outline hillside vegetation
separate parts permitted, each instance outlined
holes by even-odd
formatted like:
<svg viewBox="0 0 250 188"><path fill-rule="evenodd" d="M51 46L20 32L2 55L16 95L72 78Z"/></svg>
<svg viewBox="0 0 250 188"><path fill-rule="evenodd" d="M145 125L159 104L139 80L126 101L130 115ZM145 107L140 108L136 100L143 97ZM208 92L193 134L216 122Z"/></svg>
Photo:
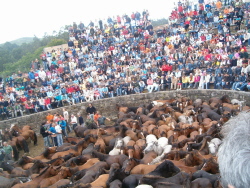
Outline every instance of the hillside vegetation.
<svg viewBox="0 0 250 188"><path fill-rule="evenodd" d="M33 37L23 37L12 41L8 41L9 43L18 45L19 46L25 43L31 43L33 41ZM1 44L0 45L1 46L3 46L5 44L3 43Z"/></svg>
<svg viewBox="0 0 250 188"><path fill-rule="evenodd" d="M0 76L6 76L18 71L28 71L30 68L31 61L34 60L39 57L44 48L67 43L68 37L68 32L63 31L59 31L58 33L53 36L49 36L45 35L42 39L40 39L36 37L32 38L32 41L28 43L23 43L20 45L11 42L7 42L1 45L0 46Z"/></svg>

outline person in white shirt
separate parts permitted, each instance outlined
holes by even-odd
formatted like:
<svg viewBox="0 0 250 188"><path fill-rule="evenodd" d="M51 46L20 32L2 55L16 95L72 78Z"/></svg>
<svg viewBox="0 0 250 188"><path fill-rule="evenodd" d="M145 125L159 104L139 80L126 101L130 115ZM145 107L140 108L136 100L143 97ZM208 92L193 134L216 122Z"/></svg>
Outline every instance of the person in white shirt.
<svg viewBox="0 0 250 188"><path fill-rule="evenodd" d="M203 82L204 86L204 89L209 89L210 78L210 74L204 73L205 77Z"/></svg>
<svg viewBox="0 0 250 188"><path fill-rule="evenodd" d="M77 125L77 118L73 113L71 116L71 124L73 128L73 131Z"/></svg>
<svg viewBox="0 0 250 188"><path fill-rule="evenodd" d="M63 114L64 120L65 120L67 125L66 126L68 130L68 132L72 132L72 129L69 123L69 115L68 111L64 108L63 109Z"/></svg>
<svg viewBox="0 0 250 188"><path fill-rule="evenodd" d="M42 69L41 69L39 73L39 78L43 81L45 81L46 75L45 71Z"/></svg>
<svg viewBox="0 0 250 188"><path fill-rule="evenodd" d="M58 123L55 127L56 132L57 136L57 140L58 146L61 146L63 143L62 133L62 129L60 125Z"/></svg>

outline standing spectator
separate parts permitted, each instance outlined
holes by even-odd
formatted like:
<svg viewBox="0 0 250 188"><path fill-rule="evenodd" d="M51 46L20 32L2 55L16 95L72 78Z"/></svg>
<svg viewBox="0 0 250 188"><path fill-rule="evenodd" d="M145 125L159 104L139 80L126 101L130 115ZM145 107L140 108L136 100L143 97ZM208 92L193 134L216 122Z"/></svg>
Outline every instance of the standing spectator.
<svg viewBox="0 0 250 188"><path fill-rule="evenodd" d="M65 120L63 118L62 116L58 123L61 127L63 136L66 137L68 137L67 130L66 131L67 124Z"/></svg>
<svg viewBox="0 0 250 188"><path fill-rule="evenodd" d="M87 108L86 111L88 115L91 115L89 116L93 119L94 114L96 113L96 108L91 104L93 103L89 103Z"/></svg>
<svg viewBox="0 0 250 188"><path fill-rule="evenodd" d="M5 159L5 161L10 160L12 160L14 156L13 152L13 148L6 142L3 143L3 148L5 155L4 161Z"/></svg>
<svg viewBox="0 0 250 188"><path fill-rule="evenodd" d="M43 123L40 128L40 133L42 136L44 140L44 144L45 148L48 147L50 147L51 146L49 138L50 135L48 129L47 131L47 127L44 125L47 123Z"/></svg>
<svg viewBox="0 0 250 188"><path fill-rule="evenodd" d="M46 120L49 121L53 120L54 117L49 111L46 117Z"/></svg>
<svg viewBox="0 0 250 188"><path fill-rule="evenodd" d="M59 147L60 146L63 144L62 132L62 129L60 125L61 124L56 124L55 128L57 137L57 141Z"/></svg>
<svg viewBox="0 0 250 188"><path fill-rule="evenodd" d="M86 118L85 126L89 129L96 129L97 127L95 122L90 115L91 114L87 115L87 120Z"/></svg>
<svg viewBox="0 0 250 188"><path fill-rule="evenodd" d="M80 113L78 113L78 122L80 126L84 126L84 120Z"/></svg>
<svg viewBox="0 0 250 188"><path fill-rule="evenodd" d="M71 123L73 130L74 130L77 125L77 119L75 115L73 113L71 116Z"/></svg>
<svg viewBox="0 0 250 188"><path fill-rule="evenodd" d="M63 115L64 119L66 122L66 124L68 132L72 132L72 129L69 124L69 115L68 111L64 108L63 109Z"/></svg>
<svg viewBox="0 0 250 188"><path fill-rule="evenodd" d="M110 120L110 119L105 117L104 115L103 117L101 113L99 113L99 116L97 120L97 126L100 127L104 127L105 125L105 120L111 121Z"/></svg>
<svg viewBox="0 0 250 188"><path fill-rule="evenodd" d="M54 123L52 123L52 125L49 130L49 132L51 135L54 146L58 146L57 138L57 134L55 133L57 133L55 128L56 124Z"/></svg>

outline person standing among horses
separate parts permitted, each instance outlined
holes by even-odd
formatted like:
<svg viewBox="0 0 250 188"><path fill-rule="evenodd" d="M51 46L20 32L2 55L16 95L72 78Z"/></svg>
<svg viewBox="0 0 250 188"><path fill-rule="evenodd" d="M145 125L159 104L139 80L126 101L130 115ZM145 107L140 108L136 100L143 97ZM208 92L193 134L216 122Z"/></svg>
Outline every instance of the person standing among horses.
<svg viewBox="0 0 250 188"><path fill-rule="evenodd" d="M46 126L46 123L43 123L41 126L40 130L40 134L41 134L44 140L44 144L45 148L52 146L51 145L49 137L50 137L50 134Z"/></svg>
<svg viewBox="0 0 250 188"><path fill-rule="evenodd" d="M110 119L104 116L103 117L101 113L99 113L99 116L97 120L97 126L100 127L105 127L105 120L112 121Z"/></svg>
<svg viewBox="0 0 250 188"><path fill-rule="evenodd" d="M90 115L87 115L87 118L85 122L85 126L89 129L97 129L97 126L95 122L91 117Z"/></svg>
<svg viewBox="0 0 250 188"><path fill-rule="evenodd" d="M84 120L80 113L76 114L78 115L78 120L79 126L84 126Z"/></svg>
<svg viewBox="0 0 250 188"><path fill-rule="evenodd" d="M66 122L63 118L62 116L61 118L58 122L58 123L61 127L63 136L65 137L69 137L68 136L66 128L67 123Z"/></svg>
<svg viewBox="0 0 250 188"><path fill-rule="evenodd" d="M88 115L90 115L91 118L94 119L94 115L96 112L96 108L91 104L93 103L89 103L87 108L86 111Z"/></svg>
<svg viewBox="0 0 250 188"><path fill-rule="evenodd" d="M59 146L63 145L62 130L61 126L59 126L61 125L57 123L55 127L57 137L57 141L58 145Z"/></svg>
<svg viewBox="0 0 250 188"><path fill-rule="evenodd" d="M5 161L9 160L13 160L14 155L13 150L13 148L6 142L3 143L3 148L5 155L4 160L7 160Z"/></svg>
<svg viewBox="0 0 250 188"><path fill-rule="evenodd" d="M75 115L73 113L71 116L71 124L73 128L73 131L77 125L77 119Z"/></svg>
<svg viewBox="0 0 250 188"><path fill-rule="evenodd" d="M63 109L63 115L65 122L66 120L66 124L68 131L68 132L72 132L72 129L69 124L69 115L68 111L64 108Z"/></svg>
<svg viewBox="0 0 250 188"><path fill-rule="evenodd" d="M58 146L57 138L56 129L55 128L56 124L54 123L52 123L52 125L49 130L50 135L51 133L52 140L54 144L54 146Z"/></svg>

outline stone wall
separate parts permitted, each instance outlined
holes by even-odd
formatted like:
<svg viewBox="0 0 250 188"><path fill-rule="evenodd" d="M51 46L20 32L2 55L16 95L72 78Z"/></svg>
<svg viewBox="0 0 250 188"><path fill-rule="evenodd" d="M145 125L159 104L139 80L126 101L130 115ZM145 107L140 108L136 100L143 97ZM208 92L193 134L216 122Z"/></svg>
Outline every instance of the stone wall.
<svg viewBox="0 0 250 188"><path fill-rule="evenodd" d="M179 91L164 91L153 93L146 93L123 96L98 100L92 102L93 104L103 115L112 119L117 119L117 114L116 103L123 104L130 106L137 106L140 104L148 104L153 100L168 99L173 98L179 95L190 97L193 100L200 98L206 100L212 97L220 97L224 95L228 95L232 99L234 98L245 101L247 105L250 105L250 93L246 92L242 92L223 90L183 90ZM45 120L46 114L47 116L48 111L44 111L46 112L42 112L12 119L4 121L0 121L0 130L10 126L11 124L16 123L21 126L26 125L31 125L33 129L39 132L39 127ZM65 107L71 115L72 113L76 114L80 112L85 119L86 115L86 108L88 104L88 102ZM62 108L58 108L56 109L50 110L51 114L59 112L58 113L62 114Z"/></svg>

